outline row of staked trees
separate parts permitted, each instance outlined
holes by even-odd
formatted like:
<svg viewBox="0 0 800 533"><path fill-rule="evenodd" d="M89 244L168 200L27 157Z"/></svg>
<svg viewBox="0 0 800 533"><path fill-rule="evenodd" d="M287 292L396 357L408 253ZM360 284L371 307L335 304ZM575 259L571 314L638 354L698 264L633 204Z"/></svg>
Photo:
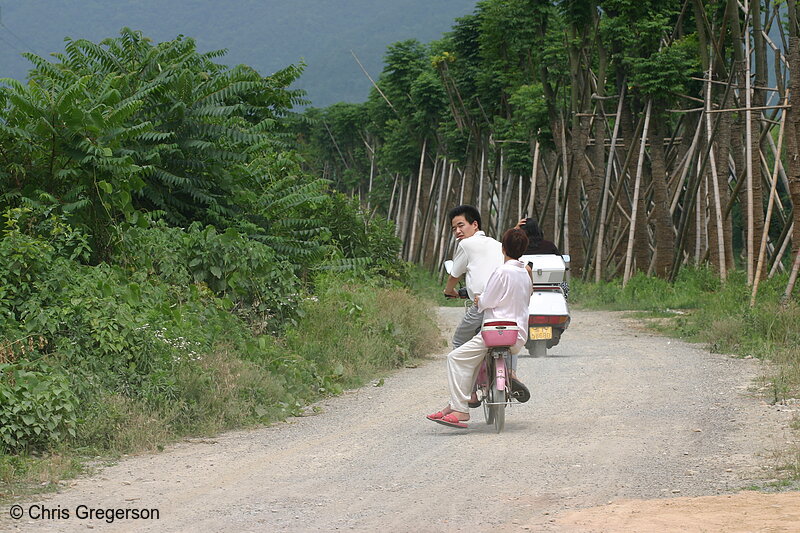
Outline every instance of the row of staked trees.
<svg viewBox="0 0 800 533"><path fill-rule="evenodd" d="M796 1L761 0L615 0L591 1L481 0L472 15L460 18L442 40L424 44L411 40L393 44L387 49L384 68L366 102L308 110L297 126L298 143L316 171L371 210L394 219L406 259L435 269L454 244L446 235L447 207L466 202L481 208L487 232L497 235L525 214L539 219L547 235L572 256L573 274L588 279L629 278L638 271L674 280L683 265L709 263L725 280L732 269L743 269L756 290L759 279L793 268L787 295L791 293L800 247L800 159L800 45Z"/></svg>

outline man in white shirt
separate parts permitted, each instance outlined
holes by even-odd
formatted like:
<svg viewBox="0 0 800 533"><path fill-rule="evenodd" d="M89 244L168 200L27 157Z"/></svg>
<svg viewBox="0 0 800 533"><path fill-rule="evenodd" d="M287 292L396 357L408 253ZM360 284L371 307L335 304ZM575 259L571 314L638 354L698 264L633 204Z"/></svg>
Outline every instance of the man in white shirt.
<svg viewBox="0 0 800 533"><path fill-rule="evenodd" d="M452 231L457 240L452 269L444 291L445 295L457 297L456 287L460 278L464 276L469 297L472 301L483 292L487 281L494 270L503 264L503 255L501 249L501 243L486 235L481 229L481 219L479 211L471 205L461 205L452 209L448 214ZM476 305L470 305L453 335L453 348L457 348L472 338L479 331L483 321L483 313L479 312Z"/></svg>
<svg viewBox="0 0 800 533"><path fill-rule="evenodd" d="M502 250L504 255L505 263L493 272L486 284L483 293L475 298L477 310L485 313L487 319L513 320L518 326L517 342L510 350L512 354L517 354L526 343L528 332L528 304L532 286L530 276L523 263L518 260L527 247L528 239L524 231L516 228L507 231L503 237ZM478 371L488 349L479 332L469 340L449 353L447 359L448 382L450 393L450 400L448 406L436 413L426 417L432 421L453 427L466 428L465 421L469 420L469 404L472 391Z"/></svg>

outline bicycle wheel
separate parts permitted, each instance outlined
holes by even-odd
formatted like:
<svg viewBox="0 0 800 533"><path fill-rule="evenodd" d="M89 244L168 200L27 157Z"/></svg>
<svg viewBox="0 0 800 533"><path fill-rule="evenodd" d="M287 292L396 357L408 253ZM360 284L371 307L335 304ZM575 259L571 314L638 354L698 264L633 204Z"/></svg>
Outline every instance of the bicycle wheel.
<svg viewBox="0 0 800 533"><path fill-rule="evenodd" d="M489 425L493 424L495 420L495 412L492 405L490 405L492 401L491 396L491 390L487 385L483 390L483 401L482 401L486 424ZM493 361L490 360L487 364L487 376L494 376L494 366Z"/></svg>
<svg viewBox="0 0 800 533"><path fill-rule="evenodd" d="M505 421L505 411L507 400L505 390L499 390L496 385L496 383L493 383L490 392L490 396L492 404L489 409L494 413L492 417L496 432L499 433L503 430Z"/></svg>

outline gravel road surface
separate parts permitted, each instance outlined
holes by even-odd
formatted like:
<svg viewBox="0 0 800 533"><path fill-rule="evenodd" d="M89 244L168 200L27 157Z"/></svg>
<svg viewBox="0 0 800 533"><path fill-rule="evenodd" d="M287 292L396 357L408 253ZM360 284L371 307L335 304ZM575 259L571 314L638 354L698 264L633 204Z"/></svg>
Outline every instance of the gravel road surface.
<svg viewBox="0 0 800 533"><path fill-rule="evenodd" d="M498 434L484 422L481 408L473 411L469 430L450 429L424 419L446 403L445 348L428 363L392 374L382 386L369 386L317 404L320 412L266 428L182 442L161 453L127 458L41 501L19 502L25 516L11 521L9 508L0 509L0 530L23 531L298 531L354 530L359 531L610 531L616 529L601 522L564 522L559 518L583 509L634 499L675 499L731 493L770 477L777 460L772 453L790 441L790 407L767 405L755 390L755 380L762 371L759 362L706 352L699 346L653 335L619 313L578 311L558 347L543 358L521 358L518 375L531 388L532 400L508 409L505 432ZM90 509L158 509L158 520L80 518ZM443 335L448 338L464 310L442 307L439 314ZM31 518L47 509L51 518Z"/></svg>

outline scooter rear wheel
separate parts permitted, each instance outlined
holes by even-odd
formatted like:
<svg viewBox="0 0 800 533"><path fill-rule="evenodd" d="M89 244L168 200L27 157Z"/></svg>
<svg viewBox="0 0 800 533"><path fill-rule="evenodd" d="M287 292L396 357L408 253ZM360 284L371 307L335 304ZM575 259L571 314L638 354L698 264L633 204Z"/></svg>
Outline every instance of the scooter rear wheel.
<svg viewBox="0 0 800 533"><path fill-rule="evenodd" d="M526 348L527 348L531 357L545 357L547 353L547 341L541 340L529 340L526 344Z"/></svg>

